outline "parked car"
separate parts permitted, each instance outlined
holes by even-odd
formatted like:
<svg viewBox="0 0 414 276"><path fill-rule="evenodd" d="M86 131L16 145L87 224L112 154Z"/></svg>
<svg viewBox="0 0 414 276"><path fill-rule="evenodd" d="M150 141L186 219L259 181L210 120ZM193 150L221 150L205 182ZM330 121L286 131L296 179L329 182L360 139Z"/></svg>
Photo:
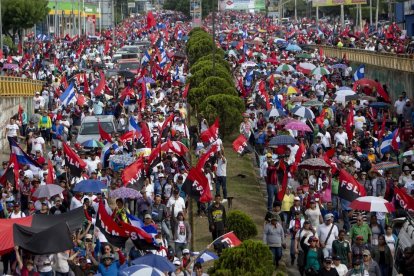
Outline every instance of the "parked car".
<svg viewBox="0 0 414 276"><path fill-rule="evenodd" d="M101 115L99 116L87 116L82 120L80 129L76 139L76 142L81 144L88 140L99 140L100 136L98 128L98 119L100 123L103 130L108 133L111 134L116 131L116 118L112 115Z"/></svg>

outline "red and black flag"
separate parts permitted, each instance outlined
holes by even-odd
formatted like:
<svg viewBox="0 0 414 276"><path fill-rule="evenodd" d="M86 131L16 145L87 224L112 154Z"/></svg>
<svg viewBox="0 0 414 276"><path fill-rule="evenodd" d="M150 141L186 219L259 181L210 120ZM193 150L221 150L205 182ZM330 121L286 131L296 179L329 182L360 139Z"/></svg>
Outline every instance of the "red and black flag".
<svg viewBox="0 0 414 276"><path fill-rule="evenodd" d="M414 212L414 198L413 198L409 195L407 193L403 188L394 187L395 195L395 199L401 207L408 211Z"/></svg>
<svg viewBox="0 0 414 276"><path fill-rule="evenodd" d="M142 157L136 160L136 161L125 168L122 173L122 179L124 186L127 186L135 189L139 191L143 188L145 174L143 158Z"/></svg>
<svg viewBox="0 0 414 276"><path fill-rule="evenodd" d="M242 243L235 234L231 231L221 236L212 242L212 245L216 246L223 249L228 248L236 247L240 245Z"/></svg>
<svg viewBox="0 0 414 276"><path fill-rule="evenodd" d="M65 143L63 143L63 148L65 156L65 166L69 167L70 171L70 172L73 176L80 177L82 173L82 170L86 167L86 163Z"/></svg>
<svg viewBox="0 0 414 276"><path fill-rule="evenodd" d="M52 160L48 160L48 174L46 178L46 184L55 184L56 178L56 176L53 165L51 161Z"/></svg>
<svg viewBox="0 0 414 276"><path fill-rule="evenodd" d="M358 182L353 176L343 169L341 169L339 173L339 181L340 183L338 193L339 197L346 200L351 202L357 198L359 197L366 196L366 191L363 185Z"/></svg>
<svg viewBox="0 0 414 276"><path fill-rule="evenodd" d="M247 138L242 134L240 134L237 139L233 142L233 148L235 151L241 155L243 155L252 151L252 149L248 142Z"/></svg>
<svg viewBox="0 0 414 276"><path fill-rule="evenodd" d="M111 135L104 130L101 125L100 121L98 119L98 129L101 140L105 141L105 140L110 143L112 143L112 139Z"/></svg>
<svg viewBox="0 0 414 276"><path fill-rule="evenodd" d="M216 118L215 122L206 130L201 133L200 135L200 139L205 143L212 143L218 139L219 133L219 118Z"/></svg>
<svg viewBox="0 0 414 276"><path fill-rule="evenodd" d="M212 197L207 179L203 172L198 168L191 168L185 181L183 185L183 189L186 194L193 198L197 201L202 202L210 202L212 199Z"/></svg>
<svg viewBox="0 0 414 276"><path fill-rule="evenodd" d="M108 242L112 245L118 247L125 247L125 244L129 237L125 230L118 225L106 211L103 203L101 202L99 205L95 225L105 237Z"/></svg>
<svg viewBox="0 0 414 276"><path fill-rule="evenodd" d="M262 80L259 84L258 94L257 94L261 100L265 103L266 109L266 110L270 110L270 105L269 96L265 88L265 82L263 81Z"/></svg>
<svg viewBox="0 0 414 276"><path fill-rule="evenodd" d="M4 187L8 184L9 184L17 189L19 189L18 181L19 173L19 168L16 155L11 153L8 166L4 172L2 176L0 176L0 185L1 183Z"/></svg>
<svg viewBox="0 0 414 276"><path fill-rule="evenodd" d="M220 149L218 145L217 144L213 144L210 149L203 154L200 158L197 164L196 168L201 169L203 169L205 164L212 158L214 157L215 153L217 153Z"/></svg>

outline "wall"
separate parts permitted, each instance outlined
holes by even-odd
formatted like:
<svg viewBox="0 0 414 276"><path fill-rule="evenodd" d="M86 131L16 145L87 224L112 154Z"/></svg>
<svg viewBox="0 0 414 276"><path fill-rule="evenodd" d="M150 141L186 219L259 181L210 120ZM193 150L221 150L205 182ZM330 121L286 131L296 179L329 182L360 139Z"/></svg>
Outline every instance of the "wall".
<svg viewBox="0 0 414 276"><path fill-rule="evenodd" d="M9 122L10 117L15 116L18 112L18 108L19 104L24 108L30 119L30 114L32 114L32 97L1 97L0 104L0 111L1 109L0 116L0 153L9 153L9 148L7 140L5 131L5 127Z"/></svg>

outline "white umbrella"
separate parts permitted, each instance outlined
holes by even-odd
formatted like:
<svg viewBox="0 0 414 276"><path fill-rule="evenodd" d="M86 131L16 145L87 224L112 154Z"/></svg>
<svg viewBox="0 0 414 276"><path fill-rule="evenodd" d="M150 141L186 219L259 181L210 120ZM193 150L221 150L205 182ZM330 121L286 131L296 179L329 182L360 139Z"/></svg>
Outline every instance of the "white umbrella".
<svg viewBox="0 0 414 276"><path fill-rule="evenodd" d="M163 276L164 274L163 272L156 268L146 265L141 264L139 265L134 265L121 270L118 275L125 276Z"/></svg>
<svg viewBox="0 0 414 276"><path fill-rule="evenodd" d="M314 120L315 116L313 112L308 108L301 106L297 106L291 110L292 113L300 117L312 120L313 118Z"/></svg>
<svg viewBox="0 0 414 276"><path fill-rule="evenodd" d="M360 197L356 199L351 203L350 207L355 210L362 210L370 212L380 212L389 213L394 211L395 209L393 204L384 199L380 197L368 196L364 196L366 197Z"/></svg>
<svg viewBox="0 0 414 276"><path fill-rule="evenodd" d="M47 185L42 185L38 188L36 190L33 194L34 197L39 198L50 198L55 195L57 195L63 192L64 189L59 186L60 185L50 184L45 184Z"/></svg>
<svg viewBox="0 0 414 276"><path fill-rule="evenodd" d="M340 90L335 93L337 95L341 95L345 96L354 95L356 94L356 92L352 90Z"/></svg>

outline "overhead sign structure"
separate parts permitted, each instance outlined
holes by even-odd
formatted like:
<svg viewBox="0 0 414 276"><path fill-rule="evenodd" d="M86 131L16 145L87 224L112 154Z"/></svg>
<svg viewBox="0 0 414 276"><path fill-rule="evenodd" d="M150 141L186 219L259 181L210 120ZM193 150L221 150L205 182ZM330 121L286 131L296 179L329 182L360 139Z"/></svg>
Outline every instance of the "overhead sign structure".
<svg viewBox="0 0 414 276"><path fill-rule="evenodd" d="M315 7L333 6L346 5L352 5L367 4L367 1L365 0L312 0L312 6Z"/></svg>

